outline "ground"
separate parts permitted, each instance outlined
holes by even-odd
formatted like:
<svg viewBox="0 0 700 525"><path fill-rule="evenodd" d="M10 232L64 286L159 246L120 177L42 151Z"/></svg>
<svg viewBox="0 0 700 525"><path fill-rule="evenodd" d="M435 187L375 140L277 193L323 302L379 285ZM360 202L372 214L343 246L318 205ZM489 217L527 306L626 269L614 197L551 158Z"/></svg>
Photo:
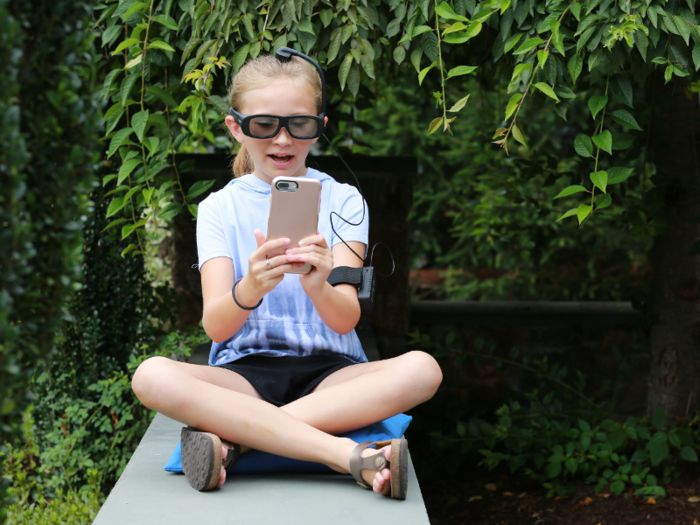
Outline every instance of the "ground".
<svg viewBox="0 0 700 525"><path fill-rule="evenodd" d="M571 496L559 499L549 498L539 484L519 475L511 475L506 472L491 472L475 467L459 481L449 479L421 481L421 488L432 525L639 525L700 525L700 468L693 466L667 487L668 497L656 501L624 494L619 497L608 494L596 494L592 486L581 484Z"/></svg>

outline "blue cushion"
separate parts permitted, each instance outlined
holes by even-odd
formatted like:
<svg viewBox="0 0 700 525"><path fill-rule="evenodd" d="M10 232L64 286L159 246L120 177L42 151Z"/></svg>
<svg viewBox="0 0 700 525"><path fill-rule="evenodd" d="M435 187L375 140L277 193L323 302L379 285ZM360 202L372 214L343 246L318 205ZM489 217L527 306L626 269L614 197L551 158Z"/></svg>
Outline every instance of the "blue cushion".
<svg viewBox="0 0 700 525"><path fill-rule="evenodd" d="M243 455L229 471L236 474L278 473L299 472L334 472L330 468L322 464L291 459L255 450ZM413 417L403 414L399 414L383 421L339 436L347 437L359 443L365 441L378 441L399 438L403 436ZM166 472L182 473L181 454L181 446L179 441L176 447L164 468Z"/></svg>

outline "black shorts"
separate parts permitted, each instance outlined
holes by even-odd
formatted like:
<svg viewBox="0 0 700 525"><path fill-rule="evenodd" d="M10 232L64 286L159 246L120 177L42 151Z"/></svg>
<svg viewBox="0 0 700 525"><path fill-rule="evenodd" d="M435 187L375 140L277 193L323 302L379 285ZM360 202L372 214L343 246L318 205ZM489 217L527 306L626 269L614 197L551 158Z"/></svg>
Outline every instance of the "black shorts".
<svg viewBox="0 0 700 525"><path fill-rule="evenodd" d="M217 366L236 372L247 380L259 393L263 399L278 407L288 404L312 392L315 387L328 376L341 369L357 363L344 356L336 355L285 356L275 357L271 356L249 355L230 363L223 364Z"/></svg>

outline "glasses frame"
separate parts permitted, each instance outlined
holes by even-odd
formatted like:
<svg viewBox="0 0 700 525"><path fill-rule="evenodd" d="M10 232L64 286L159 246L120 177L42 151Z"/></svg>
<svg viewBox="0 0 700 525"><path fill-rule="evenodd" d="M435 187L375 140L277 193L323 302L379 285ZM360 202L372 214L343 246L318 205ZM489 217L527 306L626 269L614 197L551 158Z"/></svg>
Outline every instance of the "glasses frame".
<svg viewBox="0 0 700 525"><path fill-rule="evenodd" d="M275 137L283 126L290 136L298 140L310 140L323 136L325 125L323 112L321 115L297 115L283 116L267 114L244 115L230 107L228 114L233 117L235 122L240 126L243 134L251 138L260 139L265 139ZM265 117L278 119L278 126L273 134L261 137L252 135L250 131L250 123L252 119L258 117ZM317 122L317 130L313 137L297 137L290 129L289 123L290 119L298 118L300 117L309 118Z"/></svg>

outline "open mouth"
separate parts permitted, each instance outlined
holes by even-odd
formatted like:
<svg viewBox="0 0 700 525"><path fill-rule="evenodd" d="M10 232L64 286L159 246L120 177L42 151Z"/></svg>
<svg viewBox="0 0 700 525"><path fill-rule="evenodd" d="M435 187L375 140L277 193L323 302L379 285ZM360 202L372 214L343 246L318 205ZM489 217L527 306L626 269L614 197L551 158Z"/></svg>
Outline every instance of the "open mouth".
<svg viewBox="0 0 700 525"><path fill-rule="evenodd" d="M289 163L290 163L294 156L295 155L287 155L271 154L267 156L273 161L273 163L280 165L285 165Z"/></svg>

